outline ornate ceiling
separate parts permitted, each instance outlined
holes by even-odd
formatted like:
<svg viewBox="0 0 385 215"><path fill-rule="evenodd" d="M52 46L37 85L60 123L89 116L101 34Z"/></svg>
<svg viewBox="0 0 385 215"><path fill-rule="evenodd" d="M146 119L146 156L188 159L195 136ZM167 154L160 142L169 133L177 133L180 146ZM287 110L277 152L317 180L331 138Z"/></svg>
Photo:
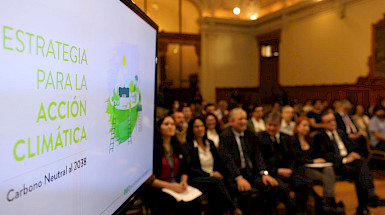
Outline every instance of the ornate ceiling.
<svg viewBox="0 0 385 215"><path fill-rule="evenodd" d="M243 24L248 23L257 23L266 22L267 19L282 19L297 11L306 10L310 8L309 6L315 5L322 2L326 3L328 2L332 4L342 3L356 0L131 0L147 14L152 19L159 25L159 31L172 32L179 32L196 34L200 32L200 25L202 18L210 18L205 20L223 21L233 23L233 22L240 23L239 21L256 20L256 22L242 22ZM236 16L233 11L237 6L241 12Z"/></svg>
<svg viewBox="0 0 385 215"><path fill-rule="evenodd" d="M321 0L188 0L196 4L200 8L202 16L205 17L230 18L231 19L242 19L246 20L255 19L259 18L268 14L285 8L301 2L310 1L316 2L317 1L323 1ZM235 15L232 10L236 7L240 8L240 15Z"/></svg>

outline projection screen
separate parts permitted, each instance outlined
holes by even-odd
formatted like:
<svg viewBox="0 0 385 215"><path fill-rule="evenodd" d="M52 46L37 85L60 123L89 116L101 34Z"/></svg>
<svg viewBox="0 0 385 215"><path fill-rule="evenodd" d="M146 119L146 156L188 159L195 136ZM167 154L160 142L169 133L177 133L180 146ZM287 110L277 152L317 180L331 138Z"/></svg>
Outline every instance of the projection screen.
<svg viewBox="0 0 385 215"><path fill-rule="evenodd" d="M155 77L157 26L130 2L114 0L68 0L64 1L28 0L12 0L2 4L0 11L0 102L0 147L0 214L36 214L43 215L60 214L64 215L81 214L89 215L113 213L133 196L135 192L152 174Z"/></svg>

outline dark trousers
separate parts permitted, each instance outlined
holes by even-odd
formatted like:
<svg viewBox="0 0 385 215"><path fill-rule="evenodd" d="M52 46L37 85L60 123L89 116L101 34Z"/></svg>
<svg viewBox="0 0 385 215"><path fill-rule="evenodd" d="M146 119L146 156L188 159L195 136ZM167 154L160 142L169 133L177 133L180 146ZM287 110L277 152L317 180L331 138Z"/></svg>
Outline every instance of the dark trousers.
<svg viewBox="0 0 385 215"><path fill-rule="evenodd" d="M291 213L294 208L294 202L290 196L289 192L290 192L290 185L279 178L274 178L278 181L279 185L277 186L264 185L261 177L258 177L256 181L257 189L261 190L262 196L263 205L262 210L262 214L271 214L272 212L276 207L278 203L278 201L282 202L285 206L287 211L287 214L291 214Z"/></svg>
<svg viewBox="0 0 385 215"><path fill-rule="evenodd" d="M229 177L225 177L225 183L228 188L229 188L230 194L233 198L236 206L241 209L244 214L250 214L252 210L253 211L260 207L264 206L265 205L261 204L262 198L266 198L265 197L261 192L260 186L261 187L263 187L261 180L256 180L261 177L259 176L253 176L251 170L243 169L241 169L241 174L243 178L247 180L250 184L252 188L250 191L248 191L242 192L238 190L238 188L236 180Z"/></svg>
<svg viewBox="0 0 385 215"><path fill-rule="evenodd" d="M197 188L201 191L208 196L209 204L209 210L211 214L222 214L227 211L233 212L237 207L236 203L233 200L228 189L222 180L218 178L214 177L197 177L189 180L190 185Z"/></svg>
<svg viewBox="0 0 385 215"><path fill-rule="evenodd" d="M378 150L385 151L385 142L384 141L380 141L376 146L375 149Z"/></svg>
<svg viewBox="0 0 385 215"><path fill-rule="evenodd" d="M365 207L367 206L367 202L369 197L373 195L374 195L374 188L373 179L369 168L366 161L362 159L358 159L351 163L343 165L335 171L339 175L340 175L345 178L353 180L355 182L355 186L359 204L360 206Z"/></svg>
<svg viewBox="0 0 385 215"><path fill-rule="evenodd" d="M367 145L367 141L365 137L364 136L360 136L360 137L353 141L357 144L358 150L357 150L359 154L363 157L368 157L369 151L368 153Z"/></svg>
<svg viewBox="0 0 385 215"><path fill-rule="evenodd" d="M270 214L276 207L279 201L285 205L287 214L294 214L296 210L294 201L290 196L290 191L291 189L295 190L297 199L302 201L298 201L302 206L304 201L306 205L308 195L310 190L310 186L305 177L301 177L297 174L289 179L283 179L278 177L274 178L278 181L279 186L264 185L262 181L262 177L259 175L253 178L249 178L249 181L253 181L252 187L254 187L258 189L260 193L260 203L262 202L263 204L261 208L262 214Z"/></svg>
<svg viewBox="0 0 385 215"><path fill-rule="evenodd" d="M200 202L198 198L189 202L177 202L174 197L168 194L161 191L161 189L148 187L150 188L144 190L141 196L143 202L147 208L151 209L151 214L158 215L170 215L168 214L183 215L185 214L190 215L200 215L202 207Z"/></svg>
<svg viewBox="0 0 385 215"><path fill-rule="evenodd" d="M306 211L307 209L307 202L311 189L311 179L305 176L304 171L296 171L298 172L293 172L293 173L292 177L288 178L278 178L280 179L279 183L285 183L288 190L293 190L295 193L295 202L296 210L302 211ZM285 206L290 209L290 202L288 202L289 205ZM288 197L291 200L290 196Z"/></svg>

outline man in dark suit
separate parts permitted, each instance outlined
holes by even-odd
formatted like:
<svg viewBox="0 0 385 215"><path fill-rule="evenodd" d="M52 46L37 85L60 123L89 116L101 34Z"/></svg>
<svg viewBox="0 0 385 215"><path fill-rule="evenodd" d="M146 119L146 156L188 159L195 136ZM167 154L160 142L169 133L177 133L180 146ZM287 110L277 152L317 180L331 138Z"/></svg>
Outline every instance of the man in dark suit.
<svg viewBox="0 0 385 215"><path fill-rule="evenodd" d="M336 174L354 180L359 204L357 208L357 215L365 215L370 214L368 207L385 206L385 201L381 199L375 194L375 190L373 182L373 179L366 161L354 150L357 150L356 144L342 131L337 129L337 125L334 114L330 112L325 112L321 114L321 118L324 125L324 129L320 130L318 134L315 135L314 140L314 144L320 148L323 152L327 161L333 163Z"/></svg>
<svg viewBox="0 0 385 215"><path fill-rule="evenodd" d="M304 174L303 169L298 169L294 168L294 148L293 150L295 139L291 136L280 132L281 122L281 114L278 112L272 112L265 118L266 124L266 131L257 133L257 137L259 141L262 156L265 162L266 168L269 169L269 174L278 180L280 186L288 190L291 188L295 191L296 201L296 205L299 210L306 213L307 198L310 191L310 181Z"/></svg>
<svg viewBox="0 0 385 215"><path fill-rule="evenodd" d="M344 99L346 100L342 100L339 106L336 111L335 116L336 121L338 129L346 133L346 135L354 141L357 145L359 154L365 157L367 157L368 154L367 149L367 144L366 139L355 124L351 117L348 114L352 107L352 105L349 100Z"/></svg>
<svg viewBox="0 0 385 215"><path fill-rule="evenodd" d="M257 140L253 131L247 130L247 114L242 108L234 108L229 114L229 122L230 126L221 133L220 140L219 152L230 175L225 178L232 192L235 196L239 196L243 193L252 190L252 188L257 188L264 191L264 198L269 198L266 196L275 196L278 191L276 190L278 183L276 179L269 175L259 150L257 147ZM242 208L242 212L246 210Z"/></svg>

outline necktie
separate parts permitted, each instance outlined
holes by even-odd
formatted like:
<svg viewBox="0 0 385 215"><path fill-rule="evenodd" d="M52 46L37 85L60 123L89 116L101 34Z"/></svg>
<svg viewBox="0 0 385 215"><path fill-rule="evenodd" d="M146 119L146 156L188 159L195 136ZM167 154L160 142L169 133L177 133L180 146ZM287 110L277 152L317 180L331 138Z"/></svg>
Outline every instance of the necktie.
<svg viewBox="0 0 385 215"><path fill-rule="evenodd" d="M251 160L249 157L247 149L245 142L245 140L244 136L240 136L241 148L242 146L243 153L246 163L247 168L248 168L252 169L253 167Z"/></svg>
<svg viewBox="0 0 385 215"><path fill-rule="evenodd" d="M275 136L271 136L271 140L273 144L275 160L278 162L280 162L284 160L284 156L285 152L283 147L280 143L279 145L277 138Z"/></svg>
<svg viewBox="0 0 385 215"><path fill-rule="evenodd" d="M275 148L277 151L279 147L280 147L276 137L275 136L271 136L271 139L273 143L274 148Z"/></svg>
<svg viewBox="0 0 385 215"><path fill-rule="evenodd" d="M275 136L271 136L271 139L274 145L278 143L276 137Z"/></svg>
<svg viewBox="0 0 385 215"><path fill-rule="evenodd" d="M335 136L334 132L330 132L332 133L332 137L333 145L334 143L336 147L337 146L339 152L342 157L345 157L347 154L347 150L343 142L341 141L337 142L336 136Z"/></svg>
<svg viewBox="0 0 385 215"><path fill-rule="evenodd" d="M334 134L335 133L331 132L332 136L332 141L334 146L338 146L336 147L339 148Z"/></svg>
<svg viewBox="0 0 385 215"><path fill-rule="evenodd" d="M355 126L351 120L350 119L348 115L344 115L343 120L345 124L346 125L349 132L354 134L355 132L356 134L357 130Z"/></svg>

